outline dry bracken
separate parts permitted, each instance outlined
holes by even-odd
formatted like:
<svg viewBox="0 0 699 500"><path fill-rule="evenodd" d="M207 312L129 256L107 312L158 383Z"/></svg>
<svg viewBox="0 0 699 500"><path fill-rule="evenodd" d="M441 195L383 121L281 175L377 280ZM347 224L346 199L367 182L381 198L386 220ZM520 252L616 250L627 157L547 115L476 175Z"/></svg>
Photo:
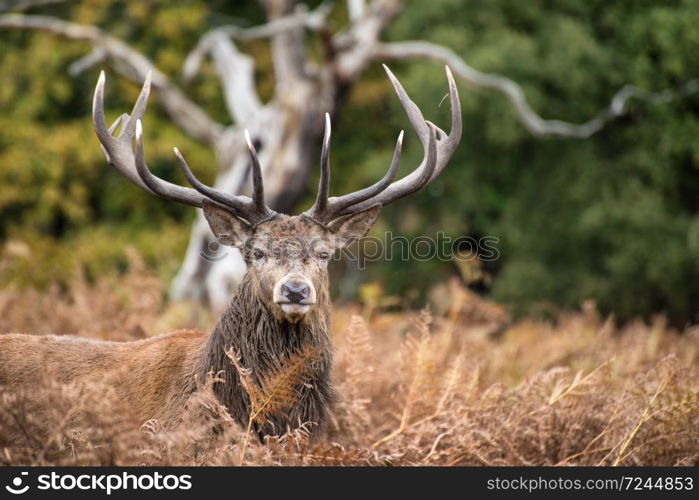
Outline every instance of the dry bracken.
<svg viewBox="0 0 699 500"><path fill-rule="evenodd" d="M343 306L334 310L333 328L337 362L333 375L337 392L330 423L320 436L310 438L314 423L309 421L292 431L260 441L251 431L294 397L294 386L304 382L304 370L313 360L313 353L301 353L260 382L243 365L237 367L253 408L249 429L238 426L218 401L211 387L222 382L210 377L187 401L180 425L169 429L158 421L136 422L114 392L96 380L83 386L63 385L49 379L31 391L19 391L10 385L0 388L0 463L6 465L466 465L699 465L699 329L693 326L680 333L667 327L662 318L619 326L598 314L591 303L554 321L529 318L510 322L505 312L451 283L451 293L440 294L427 312L373 312L370 318L360 306ZM162 289L155 278L136 280L135 275L118 278L123 285L115 289L113 277L106 277L89 286L81 276L67 290L40 294L34 291L4 290L0 295L4 331L74 332L97 337L112 330L120 340L156 334L155 325L193 328L191 317L178 312L181 305L165 305L159 299ZM126 327L105 326L110 308L115 308L111 319ZM31 315L30 311L50 311L53 315Z"/></svg>

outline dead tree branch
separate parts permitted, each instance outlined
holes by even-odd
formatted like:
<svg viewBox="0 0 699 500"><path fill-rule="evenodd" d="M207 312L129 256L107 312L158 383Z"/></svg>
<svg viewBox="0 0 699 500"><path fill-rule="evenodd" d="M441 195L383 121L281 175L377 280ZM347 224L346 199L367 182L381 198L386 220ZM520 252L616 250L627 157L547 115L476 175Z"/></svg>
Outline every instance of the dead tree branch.
<svg viewBox="0 0 699 500"><path fill-rule="evenodd" d="M211 50L212 38L217 38L222 34L235 40L244 41L273 37L292 30L305 29L316 31L325 25L325 21L331 10L331 4L326 2L310 12L304 4L298 6L293 14L275 19L262 25L247 28L234 25L226 25L215 28L205 33L200 39L197 45L188 55L183 66L183 75L186 80L191 80L198 73L200 65L204 58Z"/></svg>
<svg viewBox="0 0 699 500"><path fill-rule="evenodd" d="M364 16L366 9L366 5L365 0L347 0L347 6L348 14L350 21L354 22L358 19Z"/></svg>
<svg viewBox="0 0 699 500"><path fill-rule="evenodd" d="M492 89L502 93L511 103L520 121L526 129L536 136L544 136L548 135L579 138L587 138L603 129L607 123L626 114L629 100L636 99L655 104L661 104L699 91L699 80L694 79L687 82L677 89L668 89L658 92L652 92L627 84L614 94L607 108L603 110L595 117L581 124L576 124L558 120L544 119L531 108L521 86L516 82L502 75L480 72L466 63L463 58L447 47L423 41L407 41L377 44L372 55L375 60L399 60L411 58L425 58L439 61L447 64L458 78L479 87Z"/></svg>
<svg viewBox="0 0 699 500"><path fill-rule="evenodd" d="M37 15L4 14L0 16L0 29L28 29L44 31L71 39L90 43L93 47L102 49L110 61L116 63L113 68L126 77L140 84L144 81L148 71L152 72L152 84L158 93L160 101L170 117L177 126L196 139L211 145L216 145L224 128L212 119L197 105L190 100L159 71L150 60L130 47L126 43L107 34L95 26L75 24L50 17Z"/></svg>
<svg viewBox="0 0 699 500"><path fill-rule="evenodd" d="M13 11L15 12L27 10L31 8L40 7L48 5L63 3L67 2L69 0L17 0L13 1L0 2L0 12L8 12Z"/></svg>
<svg viewBox="0 0 699 500"><path fill-rule="evenodd" d="M75 77L88 70L101 64L107 60L108 56L107 52L102 47L95 47L91 53L71 63L68 69L69 75Z"/></svg>
<svg viewBox="0 0 699 500"><path fill-rule="evenodd" d="M332 43L338 54L335 64L337 77L341 80L347 82L353 82L357 80L372 59L373 54L382 34L390 23L403 7L402 0L374 0L368 7L364 6L362 15L354 17L350 25L347 29L336 34L333 38Z"/></svg>
<svg viewBox="0 0 699 500"><path fill-rule="evenodd" d="M222 32L216 30L209 33L201 45L201 50L197 52L194 58L191 53L185 62L183 73L186 80L191 80L198 71L203 57L208 53L213 59L222 89L229 114L234 121L241 123L248 121L258 112L262 105L255 87L254 76L254 62L252 58L240 52L230 38Z"/></svg>

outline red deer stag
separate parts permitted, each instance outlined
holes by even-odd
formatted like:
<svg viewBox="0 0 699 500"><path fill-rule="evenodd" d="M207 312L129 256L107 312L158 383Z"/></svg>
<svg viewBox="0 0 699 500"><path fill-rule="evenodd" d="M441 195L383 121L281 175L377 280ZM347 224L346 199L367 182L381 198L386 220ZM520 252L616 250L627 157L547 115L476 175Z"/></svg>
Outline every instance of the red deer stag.
<svg viewBox="0 0 699 500"><path fill-rule="evenodd" d="M179 151L174 149L191 189L179 186L153 176L145 162L141 123L149 93L149 78L145 82L131 115L123 115L109 128L105 126L103 103L105 76L102 72L96 87L93 104L93 125L109 164L142 189L160 197L202 209L213 233L225 244L240 248L248 269L229 306L210 335L195 331L181 331L134 342L110 342L67 336L10 334L0 335L0 384L30 390L46 375L61 383L103 380L111 385L142 421L153 418L172 424L176 422L188 397L210 373L223 379L213 385L216 395L235 420L246 426L251 413L250 385L246 385L228 355L233 351L252 384L262 391L266 375L280 372L291 359L298 359L301 353L312 351L302 380L294 387L295 401L254 428L260 437L280 433L311 421L317 430L324 423L332 395L330 376L332 348L329 329L331 306L328 288L328 259L334 250L364 236L378 217L381 207L422 188L439 175L459 143L461 132L460 104L454 79L447 67L451 109L451 133L447 134L425 119L391 71L384 67L425 151L421 164L406 177L394 182L398 169L403 133L399 137L387 174L372 186L343 196L329 197L330 168L329 164L330 120L326 114L319 187L315 204L297 217L276 213L265 205L261 169L252 139L245 132L250 155L253 186L251 197L226 193L202 184L193 174ZM121 133L113 135L120 124Z"/></svg>

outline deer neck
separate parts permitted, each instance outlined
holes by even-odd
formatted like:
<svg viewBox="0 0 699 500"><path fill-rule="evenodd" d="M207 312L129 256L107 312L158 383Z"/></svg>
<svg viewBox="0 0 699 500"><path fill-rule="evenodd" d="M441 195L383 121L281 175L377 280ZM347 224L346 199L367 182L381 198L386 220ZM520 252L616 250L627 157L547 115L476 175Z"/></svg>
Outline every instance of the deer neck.
<svg viewBox="0 0 699 500"><path fill-rule="evenodd" d="M285 365L285 361L292 356L312 351L315 356L302 390L308 393L299 398L299 407L290 409L288 414L276 417L276 429L294 428L300 423L311 421L321 425L324 419L327 405L332 398L330 385L331 345L329 332L330 304L327 285L317 291L317 303L304 320L294 323L281 319L271 308L276 306L260 297L249 275L245 275L228 308L223 314L208 340L199 371L200 378L210 373L223 380L214 385L214 391L235 419L245 426L249 415L249 400L240 380L239 375L227 353L238 355L240 367L250 371L250 377L259 386L267 375Z"/></svg>

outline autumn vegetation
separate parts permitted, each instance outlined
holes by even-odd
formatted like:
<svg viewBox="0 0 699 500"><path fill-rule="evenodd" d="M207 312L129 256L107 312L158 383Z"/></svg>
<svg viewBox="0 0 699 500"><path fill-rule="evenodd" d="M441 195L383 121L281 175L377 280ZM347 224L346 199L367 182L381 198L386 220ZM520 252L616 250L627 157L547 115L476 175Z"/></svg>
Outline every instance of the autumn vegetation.
<svg viewBox="0 0 699 500"><path fill-rule="evenodd" d="M0 387L0 463L7 465L641 465L698 465L699 457L699 388L696 383L699 364L699 329L673 330L660 315L650 322L634 321L619 326L612 317L602 317L592 303L553 319L511 319L506 309L481 299L455 281L435 288L426 309L415 311L347 304L335 308L333 324L336 358L334 378L337 395L330 423L319 438L310 443L304 428L263 442L233 421L212 395L215 377L191 396L178 427L165 429L158 421L135 422L113 391L96 379L86 387L59 384L47 377L43 386L21 393L10 387ZM13 289L0 291L0 331L69 333L112 340L138 339L176 328L212 327L212 317L194 314L198 307L163 302L163 284L132 256L130 272L124 276L106 276L92 282L77 274L66 288L54 287L47 292ZM253 417L259 423L294 397L287 388L302 379L306 353L279 373L272 374L253 396Z"/></svg>
<svg viewBox="0 0 699 500"><path fill-rule="evenodd" d="M699 465L699 50L699 3L695 0L640 1L580 0L434 0L408 3L380 38L387 43L421 40L447 47L475 69L517 81L533 111L545 119L581 124L605 112L614 94L630 85L647 98L630 100L624 112L587 139L531 133L503 93L458 78L465 134L447 169L429 187L386 209L370 235L497 237L497 260L377 260L362 270L347 261L332 264L335 400L330 421L314 441L308 437L313 423L261 443L252 430L289 405L315 352L303 352L256 385L247 382L256 376L230 351L230 368L239 371L253 408L248 425L237 425L213 396L216 373L191 396L176 427L136 420L114 391L97 377L86 386L62 385L47 374L43 383L23 393L14 385L0 386L0 465ZM205 61L197 78L185 78L182 64L208 30L231 24L247 29L267 22L263 2L83 0L43 2L0 19L0 333L76 335L113 341L137 340L180 329L211 331L218 317L206 304L172 301L168 291L186 252L195 210L145 194L107 166L91 126L91 98L100 70L106 70L110 83L104 100L109 121L132 108L141 84L121 75L125 67L85 43L46 32L6 27L18 15L41 15L102 30L144 55L186 96L215 121L228 126L240 124L229 116L214 62ZM449 124L442 64L420 58L407 61L376 61L337 99L343 110L334 120L332 195L368 186L384 175L398 131L408 125L378 62L388 62L429 120ZM149 168L162 179L185 185L171 149L179 146L201 180L211 184L220 174L214 149L181 130L165 109L163 94L155 91L144 120ZM277 82L273 54L266 39L237 40L236 47L255 61L254 78L261 101L273 99ZM351 21L346 1L335 1L327 13L328 30L342 31ZM307 33L311 61L328 64L327 32ZM406 135L401 176L420 161L421 147L413 133ZM298 214L312 204L318 173L310 174L294 209ZM298 1L313 11L321 0Z"/></svg>

